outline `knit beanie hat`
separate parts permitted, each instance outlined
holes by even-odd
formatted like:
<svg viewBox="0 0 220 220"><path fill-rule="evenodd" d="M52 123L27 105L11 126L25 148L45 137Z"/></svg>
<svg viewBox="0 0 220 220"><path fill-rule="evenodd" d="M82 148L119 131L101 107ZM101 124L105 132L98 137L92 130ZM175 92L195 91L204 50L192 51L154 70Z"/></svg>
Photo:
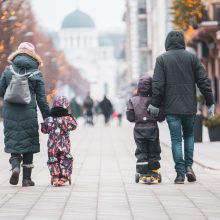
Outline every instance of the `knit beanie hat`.
<svg viewBox="0 0 220 220"><path fill-rule="evenodd" d="M35 46L32 43L28 42L23 42L17 47L19 48L8 57L8 62L11 63L12 63L15 57L20 54L26 54L33 58L34 59L38 62L40 67L44 66L43 65L43 62L39 55L37 54L35 50Z"/></svg>
<svg viewBox="0 0 220 220"><path fill-rule="evenodd" d="M34 53L35 53L35 47L32 43L26 42L22 42L18 47L18 51L21 50L25 49L29 50Z"/></svg>

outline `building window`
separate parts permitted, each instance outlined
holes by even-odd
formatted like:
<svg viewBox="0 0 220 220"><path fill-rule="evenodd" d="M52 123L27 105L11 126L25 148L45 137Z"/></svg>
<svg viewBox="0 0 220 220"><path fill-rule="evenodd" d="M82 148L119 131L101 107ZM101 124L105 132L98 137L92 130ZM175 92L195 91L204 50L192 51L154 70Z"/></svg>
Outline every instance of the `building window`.
<svg viewBox="0 0 220 220"><path fill-rule="evenodd" d="M81 47L80 46L80 38L81 37L77 36L77 48Z"/></svg>
<svg viewBox="0 0 220 220"><path fill-rule="evenodd" d="M139 63L140 67L139 65L140 74L142 75L146 74L146 73L148 69L148 64L149 66L148 61L149 63L148 57L148 53L145 51L142 52L141 51L139 55L140 59L140 65Z"/></svg>
<svg viewBox="0 0 220 220"><path fill-rule="evenodd" d="M139 36L139 46L142 47L146 47L147 45L147 24L146 20L139 20L138 24Z"/></svg>
<svg viewBox="0 0 220 220"><path fill-rule="evenodd" d="M68 44L69 40L67 36L65 39L65 48L68 48L69 46L69 42Z"/></svg>
<svg viewBox="0 0 220 220"><path fill-rule="evenodd" d="M213 4L214 19L214 20L219 21L220 21L220 4L219 3Z"/></svg>
<svg viewBox="0 0 220 220"><path fill-rule="evenodd" d="M105 51L103 51L102 56L102 57L105 61L107 58L107 52Z"/></svg>
<svg viewBox="0 0 220 220"><path fill-rule="evenodd" d="M209 49L206 43L204 42L202 42L202 57L207 58L209 57Z"/></svg>
<svg viewBox="0 0 220 220"><path fill-rule="evenodd" d="M73 48L73 37L71 35L70 40L70 47Z"/></svg>
<svg viewBox="0 0 220 220"><path fill-rule="evenodd" d="M146 14L146 0L138 0L138 14Z"/></svg>
<svg viewBox="0 0 220 220"><path fill-rule="evenodd" d="M199 42L198 43L197 50L197 54L199 59L206 58L208 58L209 54L209 49L206 43L202 41L201 41Z"/></svg>
<svg viewBox="0 0 220 220"><path fill-rule="evenodd" d="M72 37L73 41L73 48L77 47L76 46L75 37Z"/></svg>
<svg viewBox="0 0 220 220"><path fill-rule="evenodd" d="M92 48L93 46L93 37L90 37L89 42L90 40L89 47Z"/></svg>
<svg viewBox="0 0 220 220"><path fill-rule="evenodd" d="M87 45L87 38L88 37L84 36L84 46L86 49Z"/></svg>

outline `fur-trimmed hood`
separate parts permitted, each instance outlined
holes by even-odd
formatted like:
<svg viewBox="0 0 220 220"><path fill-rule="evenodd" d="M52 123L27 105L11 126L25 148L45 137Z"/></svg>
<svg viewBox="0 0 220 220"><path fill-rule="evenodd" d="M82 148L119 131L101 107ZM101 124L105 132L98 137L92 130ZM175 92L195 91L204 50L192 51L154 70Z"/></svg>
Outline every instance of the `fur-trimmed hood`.
<svg viewBox="0 0 220 220"><path fill-rule="evenodd" d="M43 66L43 62L41 58L38 54L27 49L20 49L18 50L17 50L11 54L8 58L8 62L11 63L13 63L13 61L17 55L24 54L25 54L31 57L36 60L39 64L39 67L42 67Z"/></svg>

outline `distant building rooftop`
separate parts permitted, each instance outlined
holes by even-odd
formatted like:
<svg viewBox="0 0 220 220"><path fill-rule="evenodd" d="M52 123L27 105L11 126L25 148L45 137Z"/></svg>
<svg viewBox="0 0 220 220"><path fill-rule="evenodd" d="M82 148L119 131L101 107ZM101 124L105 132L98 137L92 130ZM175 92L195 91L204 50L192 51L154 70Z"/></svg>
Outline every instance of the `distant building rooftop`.
<svg viewBox="0 0 220 220"><path fill-rule="evenodd" d="M65 17L62 23L61 29L69 28L94 28L95 26L95 24L92 18L87 14L83 12L78 9L76 9L76 10Z"/></svg>

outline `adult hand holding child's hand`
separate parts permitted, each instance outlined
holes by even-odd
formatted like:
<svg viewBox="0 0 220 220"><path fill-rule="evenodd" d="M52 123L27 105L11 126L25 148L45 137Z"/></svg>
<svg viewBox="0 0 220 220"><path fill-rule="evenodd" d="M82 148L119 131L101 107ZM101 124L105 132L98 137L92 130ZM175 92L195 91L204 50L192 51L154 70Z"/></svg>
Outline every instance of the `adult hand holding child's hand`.
<svg viewBox="0 0 220 220"><path fill-rule="evenodd" d="M152 117L157 117L159 113L159 108L156 107L150 104L151 105L149 105L147 110Z"/></svg>
<svg viewBox="0 0 220 220"><path fill-rule="evenodd" d="M214 111L215 107L213 103L211 106L208 106L208 118L213 118L214 116Z"/></svg>

